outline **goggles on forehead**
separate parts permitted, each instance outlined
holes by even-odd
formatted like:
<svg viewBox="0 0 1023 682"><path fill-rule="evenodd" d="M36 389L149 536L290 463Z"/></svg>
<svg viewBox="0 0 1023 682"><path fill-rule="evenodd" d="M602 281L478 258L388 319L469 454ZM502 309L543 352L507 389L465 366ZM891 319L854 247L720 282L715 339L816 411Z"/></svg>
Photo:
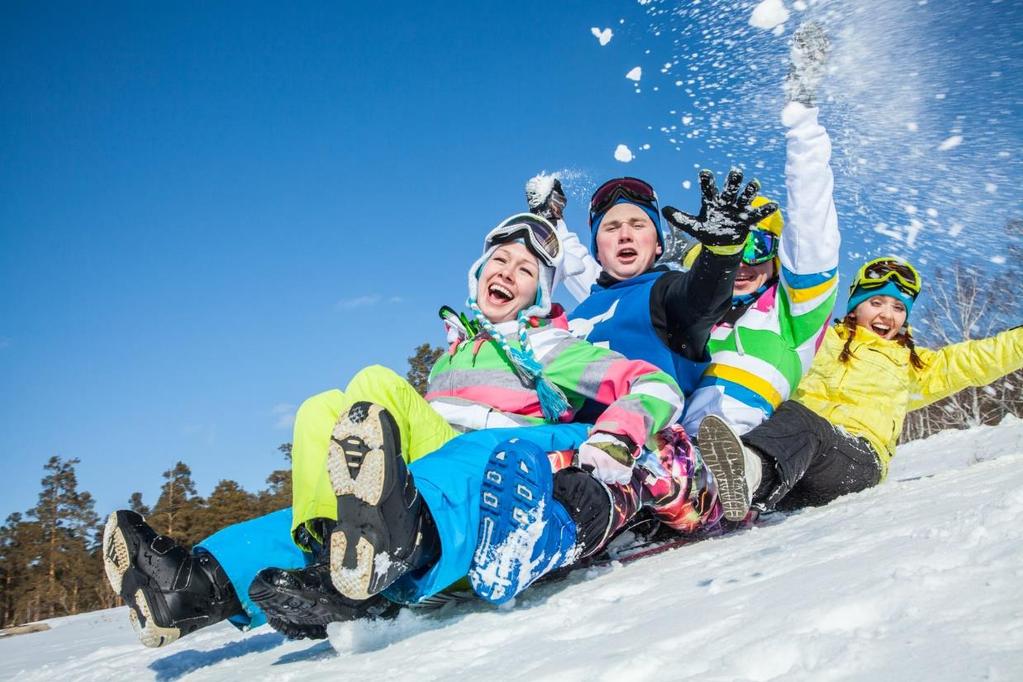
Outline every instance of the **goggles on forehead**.
<svg viewBox="0 0 1023 682"><path fill-rule="evenodd" d="M752 229L749 234L743 248L741 260L748 265L758 265L772 260L777 256L779 244L778 236L766 230Z"/></svg>
<svg viewBox="0 0 1023 682"><path fill-rule="evenodd" d="M658 210L657 197L651 185L641 179L630 177L611 179L598 187L592 196L590 203L589 219L591 226L596 217L608 211L619 199L624 198L631 202L634 202L651 207L656 214Z"/></svg>
<svg viewBox="0 0 1023 682"><path fill-rule="evenodd" d="M561 246L555 228L547 221L540 217L533 214L524 213L509 217L492 230L485 238L484 252L498 244L504 243L519 238L523 238L530 249L548 266L554 267L558 263Z"/></svg>
<svg viewBox="0 0 1023 682"><path fill-rule="evenodd" d="M886 283L891 282L905 293L914 298L919 294L922 284L919 272L909 263L891 256L886 256L869 261L862 266L857 273L852 288L872 289L883 287Z"/></svg>

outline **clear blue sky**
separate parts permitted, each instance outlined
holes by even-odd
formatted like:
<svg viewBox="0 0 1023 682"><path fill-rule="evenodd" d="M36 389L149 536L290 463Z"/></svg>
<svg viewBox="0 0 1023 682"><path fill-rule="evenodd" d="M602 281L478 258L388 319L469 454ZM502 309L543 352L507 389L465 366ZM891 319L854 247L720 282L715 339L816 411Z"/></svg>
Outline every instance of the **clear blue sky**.
<svg viewBox="0 0 1023 682"><path fill-rule="evenodd" d="M669 130L687 110L712 132L707 104L689 106L677 82L698 73L713 81L720 67L702 69L697 38L683 37L702 20L689 14L670 15L671 3L530 2L434 3L70 3L6 2L0 10L0 443L5 470L0 480L0 516L35 503L44 462L52 455L80 458L79 484L94 493L100 514L124 505L134 489L155 503L163 472L180 459L190 465L203 495L225 477L256 491L272 469L285 465L275 446L290 439L290 415L307 395L343 384L360 367L377 361L404 373L406 357L419 342L442 340L435 310L465 301L465 271L489 226L523 206L522 183L538 170L571 169L577 173L567 218L581 231L586 218L580 197L604 178L630 173L654 181L665 202L695 209L698 192L681 188L700 164L722 171L732 162L713 133L691 140ZM733 152L762 175L767 192L782 197L778 83L786 37L752 30L735 66L758 59L767 66L748 78L739 72L717 94L723 107L753 83L765 93L745 109L758 140L735 132ZM1013 151L1001 173L1019 179L1019 95L998 105L1008 128L990 144ZM865 226L853 226L845 236L855 255L884 248L894 242ZM977 65L978 73L1001 69L985 92L1022 91L1012 63ZM986 19L995 26L1019 11L996 3ZM626 166L612 157L616 144L627 143L638 157ZM616 37L604 48L590 32L590 27L612 27ZM853 214L865 204L859 195L841 198L839 209ZM739 5L727 26L744 25L751 5ZM635 65L645 70L638 88L624 76ZM1018 58L1019 43L1010 41L1003 54ZM942 121L936 140L955 132ZM1019 198L988 192L1002 204Z"/></svg>

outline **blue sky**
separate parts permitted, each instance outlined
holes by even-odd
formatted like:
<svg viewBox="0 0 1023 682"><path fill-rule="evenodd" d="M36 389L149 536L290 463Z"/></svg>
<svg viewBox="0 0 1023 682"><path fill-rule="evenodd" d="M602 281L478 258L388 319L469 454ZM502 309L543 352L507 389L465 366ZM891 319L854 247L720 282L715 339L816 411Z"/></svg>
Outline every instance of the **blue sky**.
<svg viewBox="0 0 1023 682"><path fill-rule="evenodd" d="M364 364L382 363L404 373L405 359L420 341L441 341L436 308L465 301L465 271L489 226L523 207L523 182L539 170L571 169L569 222L583 231L587 190L609 176L631 174L652 180L665 202L695 209L695 166L725 170L737 157L763 177L767 191L781 197L780 94L785 35L744 28L745 52L730 52L736 68L718 91L719 105L757 134L721 132L702 94L686 96L676 82L697 72L713 83L723 69L705 63L724 43L685 37L706 20L722 31L745 25L751 4L738 3L733 17L670 13L673 3L527 2L448 3L443 11L428 3L123 3L5 3L0 10L0 363L0 450L8 466L0 484L0 514L26 510L35 502L44 462L52 455L80 458L79 483L95 495L100 514L124 505L134 489L155 503L163 472L180 459L190 465L202 494L227 477L254 491L283 461L275 446L290 439L290 416L305 396L341 385ZM938 142L961 132L958 164L991 157L984 150L1014 150L1000 165L999 187L1019 179L1019 100L992 94L1021 88L1011 65L1021 50L1010 38L997 60L984 59L970 85L990 94L1001 125L986 125L988 147L969 146L979 135L955 115L976 103L922 117ZM839 214L861 215L844 234L854 256L905 244L871 228L880 203L861 199L866 182L852 178ZM997 27L1020 11L995 3L976 15ZM688 111L707 134L690 139L671 130ZM1018 209L1016 197L988 191L1001 211ZM603 48L589 30L610 26L616 36ZM629 165L612 157L621 142L637 154ZM763 95L734 106L753 81ZM639 85L624 77L636 65L645 71ZM743 61L763 67L748 79L741 75ZM949 39L955 26L935 29Z"/></svg>

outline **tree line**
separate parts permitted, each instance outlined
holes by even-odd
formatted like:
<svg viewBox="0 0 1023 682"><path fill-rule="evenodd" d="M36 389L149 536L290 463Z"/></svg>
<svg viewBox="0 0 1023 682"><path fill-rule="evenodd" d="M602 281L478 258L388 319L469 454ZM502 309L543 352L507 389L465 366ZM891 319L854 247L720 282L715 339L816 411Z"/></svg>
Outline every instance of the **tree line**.
<svg viewBox="0 0 1023 682"><path fill-rule="evenodd" d="M91 493L79 490L75 467L81 460L54 456L46 463L37 504L26 512L10 514L0 529L0 627L117 606L122 602L105 580L101 552L103 519L97 514ZM206 498L199 495L188 464L181 460L162 474L163 483L155 504L147 505L141 492L130 493L126 507L141 514L154 529L189 547L226 526L291 506L291 442L278 446L289 466L272 471L266 479L266 488L252 493L233 480L222 479ZM408 359L407 379L421 394L425 393L430 369L443 349L422 343Z"/></svg>

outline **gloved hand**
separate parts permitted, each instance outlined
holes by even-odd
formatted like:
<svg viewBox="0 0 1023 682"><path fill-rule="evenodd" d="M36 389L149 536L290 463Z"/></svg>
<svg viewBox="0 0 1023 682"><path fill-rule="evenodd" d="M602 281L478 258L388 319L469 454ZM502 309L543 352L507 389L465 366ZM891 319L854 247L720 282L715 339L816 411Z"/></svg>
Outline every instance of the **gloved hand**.
<svg viewBox="0 0 1023 682"><path fill-rule="evenodd" d="M636 448L623 437L603 432L594 432L580 447L577 454L579 467L588 471L596 478L607 484L626 484L631 480Z"/></svg>
<svg viewBox="0 0 1023 682"><path fill-rule="evenodd" d="M526 184L526 197L530 212L542 216L556 226L558 222L562 218L564 209L567 203L567 199L559 179L554 177L541 174L530 179Z"/></svg>
<svg viewBox="0 0 1023 682"><path fill-rule="evenodd" d="M721 255L731 255L741 252L751 227L778 210L778 203L770 202L757 207L750 206L750 202L757 196L760 186L758 181L754 179L747 184L740 194L739 189L743 179L742 171L733 168L729 173L724 190L719 193L716 186L714 174L706 169L700 171L699 176L702 195L701 211L697 217L670 206L663 207L662 214L672 226L689 234L714 253Z"/></svg>
<svg viewBox="0 0 1023 682"><path fill-rule="evenodd" d="M817 90L826 72L826 65L830 44L824 29L816 22L805 22L798 27L793 36L790 48L790 57L789 72L785 82L785 89L788 100L801 103L808 107L814 106Z"/></svg>

